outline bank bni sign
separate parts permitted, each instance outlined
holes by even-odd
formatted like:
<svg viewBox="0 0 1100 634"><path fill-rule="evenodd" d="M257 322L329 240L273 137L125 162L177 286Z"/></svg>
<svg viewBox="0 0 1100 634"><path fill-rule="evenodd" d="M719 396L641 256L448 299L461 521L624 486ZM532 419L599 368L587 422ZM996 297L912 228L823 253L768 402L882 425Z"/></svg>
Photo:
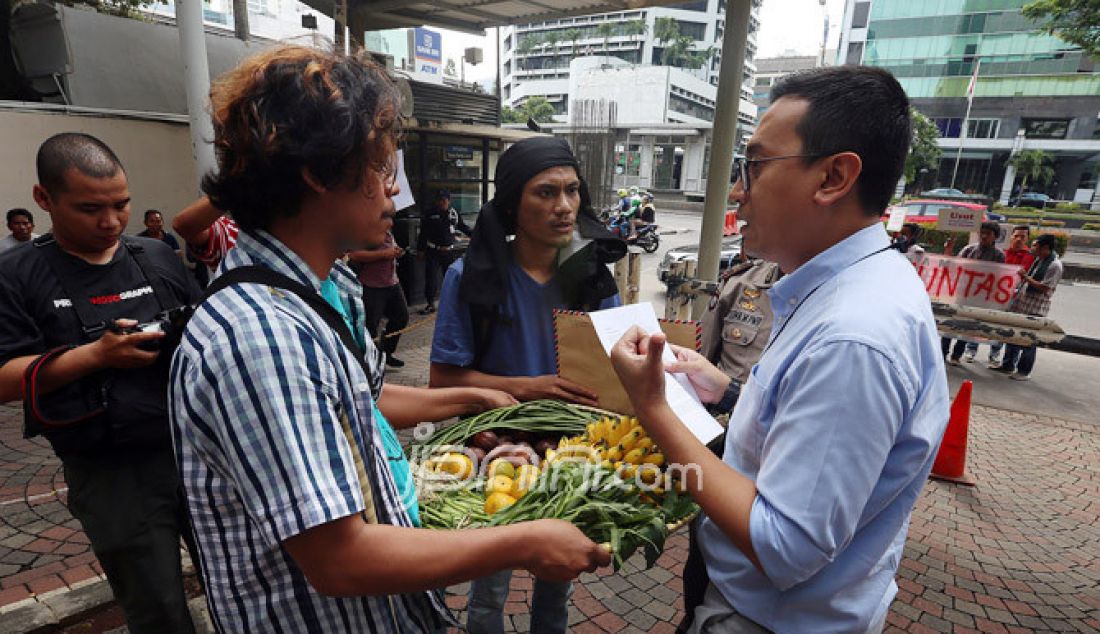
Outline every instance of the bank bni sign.
<svg viewBox="0 0 1100 634"><path fill-rule="evenodd" d="M441 34L424 28L415 28L412 32L414 69L418 79L439 84L443 84L441 41Z"/></svg>

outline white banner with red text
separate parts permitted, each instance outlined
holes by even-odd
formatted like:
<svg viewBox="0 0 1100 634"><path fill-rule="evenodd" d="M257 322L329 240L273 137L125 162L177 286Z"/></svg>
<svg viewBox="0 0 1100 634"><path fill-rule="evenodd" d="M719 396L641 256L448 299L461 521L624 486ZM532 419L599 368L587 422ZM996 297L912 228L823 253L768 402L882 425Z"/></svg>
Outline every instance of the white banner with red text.
<svg viewBox="0 0 1100 634"><path fill-rule="evenodd" d="M1020 281L1020 266L932 254L926 254L916 265L916 269L933 301L945 304L1000 310L1007 310Z"/></svg>

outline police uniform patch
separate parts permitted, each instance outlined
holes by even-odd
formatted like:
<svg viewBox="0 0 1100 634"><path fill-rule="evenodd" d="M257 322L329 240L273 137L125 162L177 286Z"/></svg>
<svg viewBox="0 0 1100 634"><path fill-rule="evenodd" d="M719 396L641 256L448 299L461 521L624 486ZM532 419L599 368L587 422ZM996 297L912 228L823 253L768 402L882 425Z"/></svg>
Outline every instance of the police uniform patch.
<svg viewBox="0 0 1100 634"><path fill-rule="evenodd" d="M757 310L757 306L750 300L747 300L740 302L739 306L744 310L754 312Z"/></svg>
<svg viewBox="0 0 1100 634"><path fill-rule="evenodd" d="M748 288L744 290L744 296L750 299L755 299L761 297L761 291L757 289L752 288Z"/></svg>

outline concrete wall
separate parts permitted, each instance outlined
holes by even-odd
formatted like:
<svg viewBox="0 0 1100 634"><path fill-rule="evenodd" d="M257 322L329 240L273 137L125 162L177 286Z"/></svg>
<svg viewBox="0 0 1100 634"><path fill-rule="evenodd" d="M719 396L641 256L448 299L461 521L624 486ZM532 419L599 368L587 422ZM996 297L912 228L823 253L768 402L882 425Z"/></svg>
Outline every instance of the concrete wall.
<svg viewBox="0 0 1100 634"><path fill-rule="evenodd" d="M41 73L49 71L60 73L70 105L160 113L187 113L178 30L173 26L111 16L88 10L57 5L58 18L46 19L40 6L15 14L16 50L20 58ZM267 40L255 40L245 43L226 34L208 33L206 37L209 70L212 79L234 67L243 59L275 44ZM44 90L50 87L49 80L39 80L35 85Z"/></svg>
<svg viewBox="0 0 1100 634"><path fill-rule="evenodd" d="M163 212L167 221L199 195L191 151L189 132L186 123L151 121L100 116L86 116L49 112L28 112L9 109L0 104L0 162L5 168L5 175L0 181L0 210L23 206L35 214L35 232L44 234L51 226L49 216L38 208L32 197L32 187L37 181L34 162L38 147L47 137L60 132L84 132L100 138L116 152L127 171L132 201L132 213L127 233L135 233L143 229L142 216L145 209L156 208ZM0 232L8 234L5 227Z"/></svg>

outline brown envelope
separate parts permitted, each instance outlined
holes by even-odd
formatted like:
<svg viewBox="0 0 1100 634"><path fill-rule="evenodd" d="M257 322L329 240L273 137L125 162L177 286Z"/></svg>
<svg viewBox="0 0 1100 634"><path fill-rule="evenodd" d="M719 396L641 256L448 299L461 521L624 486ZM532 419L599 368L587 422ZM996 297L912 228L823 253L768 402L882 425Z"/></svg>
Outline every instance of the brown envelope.
<svg viewBox="0 0 1100 634"><path fill-rule="evenodd" d="M599 395L599 408L629 415L635 414L631 404L603 348L587 313L574 311L554 310L555 346L557 355L558 375L568 379L594 391ZM701 324L697 321L672 320L658 319L661 327L671 343L698 350L701 336Z"/></svg>

